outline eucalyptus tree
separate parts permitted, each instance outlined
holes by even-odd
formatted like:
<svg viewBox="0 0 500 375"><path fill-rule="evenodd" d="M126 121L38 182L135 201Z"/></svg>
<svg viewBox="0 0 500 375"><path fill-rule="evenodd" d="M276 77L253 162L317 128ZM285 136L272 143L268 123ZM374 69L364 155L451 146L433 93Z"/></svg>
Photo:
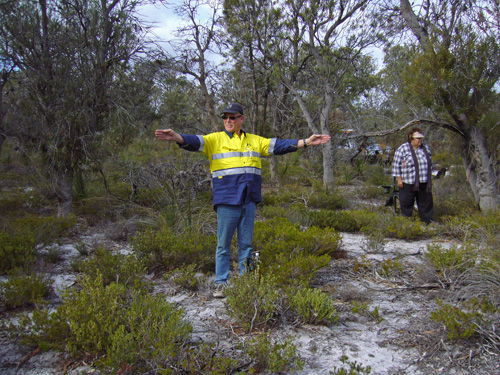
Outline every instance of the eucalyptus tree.
<svg viewBox="0 0 500 375"><path fill-rule="evenodd" d="M169 41L174 51L172 58L179 72L188 76L196 81L203 95L203 102L199 103L204 109L208 117L211 127L210 131L214 131L220 128L220 119L216 114L217 101L216 103L217 91L216 83L218 67L217 60L220 60L221 34L220 24L221 20L220 0L183 0L179 5L175 5L173 9L180 19L180 25L176 28L177 39ZM168 8L168 1L163 1Z"/></svg>
<svg viewBox="0 0 500 375"><path fill-rule="evenodd" d="M406 29L406 44L416 47L416 52L408 61L401 77L407 94L418 101L422 107L432 111L434 117L428 123L446 128L456 134L457 141L461 142L462 156L467 172L470 185L481 210L486 211L498 208L498 145L500 138L498 106L499 100L498 85L500 77L500 6L497 0L488 0L467 1L459 0L427 0L412 4L407 0L395 0L387 4L389 16L391 9L394 20L393 30L400 32Z"/></svg>
<svg viewBox="0 0 500 375"><path fill-rule="evenodd" d="M280 13L274 6L274 0L257 0L253 1L239 0L224 0L224 25L226 29L226 42L229 48L226 54L233 65L232 69L228 75L229 87L223 87L225 96L232 97L245 104L249 110L247 116L252 132L269 136L282 136L280 126L284 119L280 114L287 114L282 109L287 101L286 94L273 100L272 96L279 92L279 82L273 73L273 61L260 51L262 50L261 44L274 37L279 29Z"/></svg>
<svg viewBox="0 0 500 375"><path fill-rule="evenodd" d="M7 113L7 109L4 103L4 91L8 88L10 81L11 76L12 76L15 69L15 64L11 61L0 56L0 151L1 153L3 143L7 138L7 134L4 128L4 119ZM4 42L7 44L7 41L1 41Z"/></svg>
<svg viewBox="0 0 500 375"><path fill-rule="evenodd" d="M73 179L75 172L93 160L103 136L109 128L109 113L119 106L117 98L111 98L112 87L116 84L119 70L127 69L132 58L142 49L144 31L133 14L138 2L134 0L13 0L0 6L0 31L2 39L10 41L9 49L2 48L0 55L16 65L20 69L19 75L26 94L22 101L32 104L25 107L36 116L36 121L21 123L16 133L24 143L41 152L48 172L54 179L54 189L60 202L59 215L66 215L72 210L72 197Z"/></svg>
<svg viewBox="0 0 500 375"><path fill-rule="evenodd" d="M343 107L347 112L347 106L372 85L368 76L374 71L374 66L362 52L378 39L376 21L369 0L346 1L342 0L319 1L315 0L274 0L272 1L249 1L248 3L265 4L272 9L255 29L254 47L269 63L270 77L277 79L286 89L299 109L308 128L315 133L331 134L330 124L332 117L332 110ZM323 181L325 186L331 189L334 185L334 149L332 144L328 144L323 147ZM241 25L246 30L251 28L247 25ZM237 30L239 24L235 23L234 29ZM232 5L235 1L226 1ZM267 26L261 22L270 22ZM259 35L264 30L268 33Z"/></svg>

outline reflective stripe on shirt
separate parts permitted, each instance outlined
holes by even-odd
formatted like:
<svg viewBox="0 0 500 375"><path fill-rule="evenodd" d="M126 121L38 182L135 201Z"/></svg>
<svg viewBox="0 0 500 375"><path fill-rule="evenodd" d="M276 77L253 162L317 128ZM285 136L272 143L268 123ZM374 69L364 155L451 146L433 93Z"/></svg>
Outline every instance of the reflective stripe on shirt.
<svg viewBox="0 0 500 375"><path fill-rule="evenodd" d="M249 167L240 167L238 168L234 168L222 170L214 171L212 175L213 178L215 178L232 175L243 174L251 174L262 175L262 173L261 169L257 168Z"/></svg>

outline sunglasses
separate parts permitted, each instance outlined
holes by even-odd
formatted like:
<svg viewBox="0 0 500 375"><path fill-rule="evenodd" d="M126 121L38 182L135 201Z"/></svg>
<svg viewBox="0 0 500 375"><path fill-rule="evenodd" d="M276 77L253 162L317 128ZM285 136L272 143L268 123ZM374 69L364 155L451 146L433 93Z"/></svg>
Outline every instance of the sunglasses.
<svg viewBox="0 0 500 375"><path fill-rule="evenodd" d="M221 119L225 120L230 119L230 120L234 120L243 116L239 115L241 116L227 116L225 115L221 117L223 118Z"/></svg>

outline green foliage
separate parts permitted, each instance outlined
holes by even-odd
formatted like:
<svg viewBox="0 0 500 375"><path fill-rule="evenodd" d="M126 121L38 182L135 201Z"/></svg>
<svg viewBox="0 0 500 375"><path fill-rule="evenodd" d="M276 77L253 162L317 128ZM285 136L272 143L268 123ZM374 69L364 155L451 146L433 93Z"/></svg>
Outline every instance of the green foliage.
<svg viewBox="0 0 500 375"><path fill-rule="evenodd" d="M262 276L255 272L250 272L240 277L234 279L226 290L227 301L226 302L229 313L245 330L249 332L256 328L262 328L271 326L276 323L276 318L281 309L283 303L284 295L279 284L274 275L270 274Z"/></svg>
<svg viewBox="0 0 500 375"><path fill-rule="evenodd" d="M404 271L404 265L401 261L400 259L396 258L394 259L386 259L378 266L379 268L379 272L382 276L387 277L398 277L403 275Z"/></svg>
<svg viewBox="0 0 500 375"><path fill-rule="evenodd" d="M168 369L175 366L182 357L182 350L192 331L190 323L183 320L183 311L174 307L165 300L164 296L159 295L155 296L139 293L130 303L126 312L122 310L123 318L122 323L112 335L110 345L107 349L107 357L105 362L117 370L124 364L133 365L137 368L142 368L146 371L155 370L159 368Z"/></svg>
<svg viewBox="0 0 500 375"><path fill-rule="evenodd" d="M35 261L37 254L36 249L37 245L47 244L51 242L55 239L67 233L75 225L76 221L75 217L66 218L50 217L40 217L32 215L24 215L20 217L11 218L0 221L0 272L4 272L17 267L22 267L29 268L31 264Z"/></svg>
<svg viewBox="0 0 500 375"><path fill-rule="evenodd" d="M418 220L409 219L405 217L399 216L394 216L392 220L386 227L386 233L388 237L409 240L413 240L422 239L425 235L426 231L422 222Z"/></svg>
<svg viewBox="0 0 500 375"><path fill-rule="evenodd" d="M124 285L113 283L105 286L101 274L94 278L85 275L81 281L81 289L64 294L62 303L53 314L46 310L35 310L32 317L27 316L22 320L18 329L23 331L24 342L37 345L44 349L54 348L60 350L68 350L73 357L85 353L102 358L102 364L109 366L116 371L125 366L147 369L169 368L183 354L181 349L190 336L192 329L190 324L182 319L184 313L165 301L163 296L153 296L137 290L128 290Z"/></svg>
<svg viewBox="0 0 500 375"><path fill-rule="evenodd" d="M242 358L235 359L222 355L216 344L209 344L203 343L203 344L196 346L191 345L185 348L182 361L180 361L180 365L185 374L190 374L224 375L235 373L242 364Z"/></svg>
<svg viewBox="0 0 500 375"><path fill-rule="evenodd" d="M282 342L274 341L265 333L263 333L250 341L247 345L245 352L253 361L253 366L250 370L250 374L268 371L271 373L286 373L292 370L300 370L303 368L304 364L297 352L295 345L293 343L293 337L288 338Z"/></svg>
<svg viewBox="0 0 500 375"><path fill-rule="evenodd" d="M19 267L29 268L36 258L37 253L35 247L36 243L32 234L28 232L23 233L19 230L13 233L5 230L0 232L0 272L4 272Z"/></svg>
<svg viewBox="0 0 500 375"><path fill-rule="evenodd" d="M276 218L284 218L290 221L291 223L296 224L303 226L311 226L311 212L302 204L291 204L293 205L285 206L265 205L259 209L259 214L265 218L269 219Z"/></svg>
<svg viewBox="0 0 500 375"><path fill-rule="evenodd" d="M232 318L248 332L257 329L269 328L275 326L289 318L293 319L295 325L304 323L317 324L331 323L337 320L337 314L330 298L319 290L298 284L290 279L287 284L282 284L273 273L259 274L259 272L250 272L234 280L226 290L228 311Z"/></svg>
<svg viewBox="0 0 500 375"><path fill-rule="evenodd" d="M348 211L317 210L310 213L311 220L312 224L321 228L332 228L339 231L344 232L356 232L361 229L361 225L352 214Z"/></svg>
<svg viewBox="0 0 500 375"><path fill-rule="evenodd" d="M320 256L304 254L293 254L279 253L271 257L263 256L259 256L259 265L258 272L262 274L271 273L276 278L280 285L287 286L287 285L296 286L307 286L311 281L319 270L329 265L331 257L327 255Z"/></svg>
<svg viewBox="0 0 500 375"><path fill-rule="evenodd" d="M486 299L478 300L476 297L470 300L461 302L461 306L453 306L448 304L444 304L440 299L437 302L440 308L431 313L431 319L444 324L447 330L449 339L451 340L468 339L477 333L477 329L490 323L487 315L499 311Z"/></svg>
<svg viewBox="0 0 500 375"><path fill-rule="evenodd" d="M425 254L425 259L435 268L438 273L438 276L446 281L450 281L450 278L455 278L465 271L469 268L475 265L476 259L478 255L477 249L469 243L466 243L461 246L453 245L447 249L438 243L436 244L429 244L427 247L428 250Z"/></svg>
<svg viewBox="0 0 500 375"><path fill-rule="evenodd" d="M266 191L263 195L263 203L266 205L276 206L281 205L288 205L296 203L300 203L309 208L318 208L334 210L347 208L349 202L338 192L334 192L308 189L298 186L291 186L284 189Z"/></svg>
<svg viewBox="0 0 500 375"><path fill-rule="evenodd" d="M289 296L291 308L298 313L298 315L303 323L311 324L330 323L336 321L338 318L337 312L330 297L319 289L307 288L300 288Z"/></svg>
<svg viewBox="0 0 500 375"><path fill-rule="evenodd" d="M29 306L29 305L42 303L46 297L50 294L52 280L42 275L33 272L29 274L20 274L15 272L11 272L9 280L1 283L2 297L6 308L12 308Z"/></svg>
<svg viewBox="0 0 500 375"><path fill-rule="evenodd" d="M348 200L342 195L338 192L322 191L314 192L310 197L307 206L310 208L322 209L331 210L339 210L347 208L349 204Z"/></svg>
<svg viewBox="0 0 500 375"><path fill-rule="evenodd" d="M32 188L26 188L22 190L20 189L12 189L8 191L3 191L2 189L2 194L0 198L0 212L3 216L13 211L24 210L31 208L36 207L40 204L41 198L40 193L36 190Z"/></svg>
<svg viewBox="0 0 500 375"><path fill-rule="evenodd" d="M196 228L192 228L182 233L175 232L170 228L164 227L158 231L149 230L139 233L132 238L132 245L138 257L149 270L163 268L172 270L190 264L196 264L201 271L212 271L215 267L213 254L217 244L216 236L212 234L207 234L196 231Z"/></svg>
<svg viewBox="0 0 500 375"><path fill-rule="evenodd" d="M29 232L34 238L34 240L37 245L42 244L48 244L54 240L64 235L67 235L71 229L76 225L76 217L72 216L67 218L63 217L55 217L51 216L47 217L40 217L32 215L28 215L23 217L15 219L8 223L7 227L13 228L17 231L24 234Z"/></svg>
<svg viewBox="0 0 500 375"><path fill-rule="evenodd" d="M197 275L197 266L194 264L188 264L190 265L185 265L179 268L169 272L165 273L165 279L171 281L175 284L184 289L194 291L198 290L202 278L206 279L206 277L204 276Z"/></svg>
<svg viewBox="0 0 500 375"><path fill-rule="evenodd" d="M276 218L271 220L256 223L254 233L254 250L260 251L259 264L259 273L264 274L273 274L283 286L291 283L305 285L311 280L319 269L327 265L331 257L341 257L339 250L340 236L336 231L329 229L321 229L317 227L311 227L301 232L299 227L282 218Z"/></svg>
<svg viewBox="0 0 500 375"><path fill-rule="evenodd" d="M334 371L330 371L330 375L348 375L371 374L372 370L370 366L363 367L362 365L357 363L357 361L351 362L347 356L343 355L340 359L342 363L348 366L348 369L334 367Z"/></svg>
<svg viewBox="0 0 500 375"><path fill-rule="evenodd" d="M80 271L91 279L95 279L100 275L103 281L104 285L108 285L112 282L118 284L122 284L126 286L132 286L139 283L141 278L145 272L144 266L141 263L134 255L130 255L114 254L109 250L99 246L91 256L79 265Z"/></svg>
<svg viewBox="0 0 500 375"><path fill-rule="evenodd" d="M378 306L375 306L371 311L368 306L367 302L365 302L353 301L352 312L356 314L359 314L368 318L374 320L378 323L382 323L383 319L380 315L379 311Z"/></svg>
<svg viewBox="0 0 500 375"><path fill-rule="evenodd" d="M340 236L335 230L322 229L315 227L311 227L303 231L301 231L298 225L294 225L287 220L282 218L278 218L256 223L254 231L254 249L261 252L261 257L272 256L279 253L299 253L310 254L319 256L324 255L334 256L339 246L340 240Z"/></svg>
<svg viewBox="0 0 500 375"><path fill-rule="evenodd" d="M45 253L45 258L48 263L53 264L60 262L63 258L62 253L62 251L56 247L52 246L50 247L49 247L46 254Z"/></svg>

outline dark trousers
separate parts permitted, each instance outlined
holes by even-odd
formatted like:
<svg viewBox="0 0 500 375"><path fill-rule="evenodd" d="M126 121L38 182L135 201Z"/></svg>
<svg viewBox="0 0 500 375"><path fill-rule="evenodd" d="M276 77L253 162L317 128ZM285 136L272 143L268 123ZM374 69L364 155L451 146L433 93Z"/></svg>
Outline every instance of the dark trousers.
<svg viewBox="0 0 500 375"><path fill-rule="evenodd" d="M402 216L408 217L412 217L413 207L416 199L420 219L425 223L429 223L433 217L433 197L431 192L427 192L427 183L420 183L418 191L413 191L414 185L412 184L408 184L404 183L403 188L400 188L399 192L399 196Z"/></svg>

